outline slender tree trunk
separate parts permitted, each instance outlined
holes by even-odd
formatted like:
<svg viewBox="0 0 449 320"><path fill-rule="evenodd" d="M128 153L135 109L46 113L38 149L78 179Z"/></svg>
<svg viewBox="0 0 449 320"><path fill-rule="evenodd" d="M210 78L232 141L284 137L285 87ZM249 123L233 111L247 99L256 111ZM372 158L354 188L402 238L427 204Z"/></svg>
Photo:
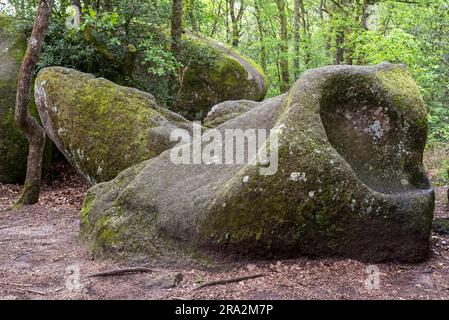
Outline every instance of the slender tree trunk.
<svg viewBox="0 0 449 320"><path fill-rule="evenodd" d="M172 0L172 4L171 27L171 36L172 38L171 49L175 57L178 57L179 52L181 43L182 35L182 28L183 6L183 0Z"/></svg>
<svg viewBox="0 0 449 320"><path fill-rule="evenodd" d="M219 19L214 19L211 30L209 36L213 38L216 33L219 20ZM223 1L221 0L219 0L217 10L215 10L215 5L213 4L214 5L214 9L213 11L216 16L219 17L222 15L222 5ZM227 24L227 15L225 23ZM225 10L226 14L228 14L227 10Z"/></svg>
<svg viewBox="0 0 449 320"><path fill-rule="evenodd" d="M344 55L344 50L343 46L345 39L345 35L343 30L338 30L337 33L335 42L336 46L335 64L341 64L343 63Z"/></svg>
<svg viewBox="0 0 449 320"><path fill-rule="evenodd" d="M280 52L279 47L276 51L276 75L278 79L279 85L280 89L282 85L282 78L280 66Z"/></svg>
<svg viewBox="0 0 449 320"><path fill-rule="evenodd" d="M188 0L186 1L187 9L187 14L191 24L193 32L199 32L199 28L194 12L195 4L195 0Z"/></svg>
<svg viewBox="0 0 449 320"><path fill-rule="evenodd" d="M363 4L362 13L361 23L363 31L368 31L369 29L368 20L370 16L368 9L370 4L368 2L364 2ZM363 51L361 51L358 56L356 62L356 64L360 64L361 65L365 64L365 52Z"/></svg>
<svg viewBox="0 0 449 320"><path fill-rule="evenodd" d="M237 12L236 4L236 0L227 0L228 2L229 12L231 19L232 42L231 42L233 47L238 47L240 41L241 31L241 21L243 17L245 6L244 0L241 0L239 8Z"/></svg>
<svg viewBox="0 0 449 320"><path fill-rule="evenodd" d="M16 204L18 205L27 204L33 204L38 202L40 193L42 170L42 162L46 136L44 130L36 119L30 115L29 107L33 74L44 44L45 36L47 32L51 16L51 9L53 5L53 0L40 0L39 2L33 29L24 58L21 65L18 77L15 113L15 119L17 124L24 132L27 138L29 145L27 168L25 184L21 195Z"/></svg>
<svg viewBox="0 0 449 320"><path fill-rule="evenodd" d="M290 78L289 74L288 51L288 37L287 20L285 6L285 0L276 0L277 5L279 13L280 25L281 28L280 33L280 48L281 54L279 63L280 67L281 79L280 89L281 93L287 92L289 88Z"/></svg>
<svg viewBox="0 0 449 320"><path fill-rule="evenodd" d="M347 25L338 25L335 30L336 34L335 41L335 64L340 64L344 63L345 53L347 53L350 48L345 48L346 34L350 32ZM353 18L351 15L351 10L352 0L339 0L341 1L334 2L336 6L335 10L339 13L340 19L343 19L345 22Z"/></svg>
<svg viewBox="0 0 449 320"><path fill-rule="evenodd" d="M230 41L231 43L230 38L231 38L230 33L231 33L230 28L229 18L230 14L230 9L229 0L225 0L225 4L226 20L226 41L229 45Z"/></svg>
<svg viewBox="0 0 449 320"><path fill-rule="evenodd" d="M322 20L327 24L328 28L328 29L325 35L325 49L329 56L331 55L330 52L332 51L333 47L333 36L332 38L333 33L333 29L331 21L332 21L332 14L327 7L327 5L326 0L321 0L320 9L320 15Z"/></svg>
<svg viewBox="0 0 449 320"><path fill-rule="evenodd" d="M73 5L77 6L80 10L81 12L81 0L72 0L72 5Z"/></svg>
<svg viewBox="0 0 449 320"><path fill-rule="evenodd" d="M255 9L255 13L257 24L258 30L258 34L260 46L260 63L263 69L266 70L267 64L267 53L265 47L264 41L265 35L262 18L261 5L261 0L255 0L254 3Z"/></svg>
<svg viewBox="0 0 449 320"><path fill-rule="evenodd" d="M236 21L232 21L232 46L236 48L237 47L239 46L240 40L240 31L238 26L238 22Z"/></svg>
<svg viewBox="0 0 449 320"><path fill-rule="evenodd" d="M298 0L300 11L303 30L304 38L303 36L305 46L304 63L306 67L307 67L310 61L310 52L309 43L311 36L310 37L309 23L307 18L307 14L305 9L304 2L303 0Z"/></svg>
<svg viewBox="0 0 449 320"><path fill-rule="evenodd" d="M294 80L296 81L299 77L299 61L300 47L299 49L300 41L300 5L299 0L294 0L294 58L293 62L294 66Z"/></svg>

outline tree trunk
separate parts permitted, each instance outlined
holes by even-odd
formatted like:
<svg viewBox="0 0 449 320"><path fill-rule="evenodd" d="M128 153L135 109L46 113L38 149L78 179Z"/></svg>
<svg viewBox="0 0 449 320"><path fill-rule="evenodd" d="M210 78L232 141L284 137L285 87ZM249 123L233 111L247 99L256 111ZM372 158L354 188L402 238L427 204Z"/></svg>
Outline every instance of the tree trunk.
<svg viewBox="0 0 449 320"><path fill-rule="evenodd" d="M51 16L51 9L53 5L53 0L40 0L39 2L33 29L24 58L21 65L18 77L16 102L15 111L15 119L17 124L24 132L27 138L29 144L29 148L26 178L24 188L21 195L16 204L18 205L27 204L33 204L38 202L40 193L42 170L42 161L45 142L45 132L37 120L29 114L29 107L33 74L44 44L45 36L47 32Z"/></svg>
<svg viewBox="0 0 449 320"><path fill-rule="evenodd" d="M172 38L171 49L175 57L178 57L181 42L182 34L182 27L183 5L183 0L172 0L172 5L171 28L171 36Z"/></svg>
<svg viewBox="0 0 449 320"><path fill-rule="evenodd" d="M226 20L226 43L230 44L228 43L232 42L230 40L230 22L229 24L230 9L229 0L225 0L225 4Z"/></svg>
<svg viewBox="0 0 449 320"><path fill-rule="evenodd" d="M300 47L299 49L300 41L300 5L299 0L294 0L294 58L293 62L294 66L294 80L296 81L299 77L299 61Z"/></svg>
<svg viewBox="0 0 449 320"><path fill-rule="evenodd" d="M280 67L281 77L280 92L283 93L289 91L289 84L290 80L289 75L288 50L288 34L286 13L285 6L285 0L276 0L277 5L279 13L280 24L281 28L280 33L280 48L281 54L279 63Z"/></svg>
<svg viewBox="0 0 449 320"><path fill-rule="evenodd" d="M238 22L236 21L232 21L232 46L236 48L237 47L239 46L240 38L240 31L238 26Z"/></svg>
<svg viewBox="0 0 449 320"><path fill-rule="evenodd" d="M336 49L335 64L337 64L338 65L343 63L344 55L344 49L343 47L345 39L345 35L343 30L338 30L336 35L336 39L335 44L336 42Z"/></svg>
<svg viewBox="0 0 449 320"><path fill-rule="evenodd" d="M217 31L217 27L219 22L219 19L214 19L211 30L209 34L210 37L214 37ZM215 10L215 4L213 3L214 8L213 11L216 16L220 17L222 14L222 1L224 0L219 0L217 10ZM226 27L228 27L227 23L228 17L228 13L226 9L225 7L226 21L225 20ZM228 36L228 31L227 34L226 36Z"/></svg>
<svg viewBox="0 0 449 320"><path fill-rule="evenodd" d="M309 24L303 0L298 0L301 14L301 18L303 27L303 31L304 37L303 37L305 45L304 63L306 67L306 69L310 61L310 49L309 42L311 38L310 33Z"/></svg>
<svg viewBox="0 0 449 320"><path fill-rule="evenodd" d="M255 15L257 23L258 29L258 34L260 46L260 63L263 69L266 70L267 64L267 54L264 43L265 35L262 18L261 5L261 0L256 0L254 1L255 11Z"/></svg>
<svg viewBox="0 0 449 320"><path fill-rule="evenodd" d="M234 0L226 0L228 1L229 13L231 18L232 40L231 42L233 47L238 47L240 41L241 31L241 19L242 21L245 5L244 0L240 0L240 7L237 12L236 5L236 1Z"/></svg>
<svg viewBox="0 0 449 320"><path fill-rule="evenodd" d="M81 13L81 8L82 8L81 4L81 0L72 0L72 5L77 6L80 10Z"/></svg>
<svg viewBox="0 0 449 320"><path fill-rule="evenodd" d="M187 9L187 15L190 21L191 25L193 31L197 33L200 31L199 28L194 12L195 8L195 0L188 0L186 1Z"/></svg>

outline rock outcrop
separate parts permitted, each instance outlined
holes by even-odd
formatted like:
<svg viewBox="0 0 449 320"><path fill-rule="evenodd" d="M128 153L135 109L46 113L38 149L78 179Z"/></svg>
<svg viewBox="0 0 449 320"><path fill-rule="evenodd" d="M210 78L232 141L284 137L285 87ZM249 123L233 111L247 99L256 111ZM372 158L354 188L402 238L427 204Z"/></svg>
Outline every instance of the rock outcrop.
<svg viewBox="0 0 449 320"><path fill-rule="evenodd" d="M202 260L211 249L221 252L273 257L307 255L335 255L370 261L396 260L419 261L428 257L434 206L434 194L422 166L422 157L427 135L427 113L418 88L404 67L385 63L374 67L334 66L311 70L304 73L280 104L273 104L271 108L259 106L217 127L220 134L230 129L272 129L268 142L259 149L259 153L277 145L277 156L269 163L252 158L246 164L173 164L171 150L122 172L112 181L99 184L90 189L85 199L81 215L81 238L94 253L110 256L149 259L155 262L183 263ZM270 173L263 171L270 167L278 168ZM77 99L85 99L79 93Z"/></svg>
<svg viewBox="0 0 449 320"><path fill-rule="evenodd" d="M42 69L35 80L35 98L40 117L47 133L57 147L74 167L92 184L112 179L120 172L138 163L158 155L177 142L170 142L170 134L172 130L178 127L190 128L190 123L182 117L168 110L158 106L153 96L135 89L119 86L107 80L66 68L54 67Z"/></svg>

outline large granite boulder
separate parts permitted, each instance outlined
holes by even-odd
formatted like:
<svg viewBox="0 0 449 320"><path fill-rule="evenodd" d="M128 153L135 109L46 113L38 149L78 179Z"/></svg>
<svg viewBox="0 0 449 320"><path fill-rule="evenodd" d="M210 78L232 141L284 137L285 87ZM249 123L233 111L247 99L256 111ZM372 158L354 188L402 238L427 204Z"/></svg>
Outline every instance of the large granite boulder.
<svg viewBox="0 0 449 320"><path fill-rule="evenodd" d="M14 18L4 16L0 14L0 183L21 183L25 180L28 148L28 143L26 138L22 131L16 126L14 118L17 79L21 62L27 46L26 37L16 26ZM51 161L52 153L51 143L47 143L44 155L44 171ZM37 116L37 112L33 100L30 104L31 115Z"/></svg>
<svg viewBox="0 0 449 320"><path fill-rule="evenodd" d="M374 67L334 66L306 71L294 85L282 103L256 107L215 128L221 133L231 129L272 129L269 139L259 150L259 155L269 148L274 156L270 162L251 157L246 164L173 164L173 150L168 150L157 157L125 170L110 182L98 184L88 191L81 214L81 238L94 253L115 257L148 259L160 263L183 263L207 259L209 250L221 252L273 257L307 255L336 255L370 261L392 260L419 261L428 256L435 195L422 167L422 157L427 135L427 113L419 91L405 67L386 63ZM176 147L188 148L192 145L185 144Z"/></svg>
<svg viewBox="0 0 449 320"><path fill-rule="evenodd" d="M43 68L39 73L35 82L35 98L40 117L47 133L57 147L74 167L92 184L112 179L120 172L147 159L157 156L163 151L169 149L175 142L170 142L170 134L172 130L178 127L190 128L190 123L182 117L168 110L158 106L153 96L135 89L119 86L103 78L96 78L92 75L61 67Z"/></svg>
<svg viewBox="0 0 449 320"><path fill-rule="evenodd" d="M178 98L176 104L176 111L191 119L203 119L212 106L224 101L233 100L248 100L259 101L263 100L268 90L268 81L262 69L256 62L219 42L213 39L200 37L190 33L186 33L186 40L199 47L204 47L204 51L214 50L215 54L214 58L206 65L201 63L199 59L186 61L189 65L182 77L182 82L181 87L178 93Z"/></svg>

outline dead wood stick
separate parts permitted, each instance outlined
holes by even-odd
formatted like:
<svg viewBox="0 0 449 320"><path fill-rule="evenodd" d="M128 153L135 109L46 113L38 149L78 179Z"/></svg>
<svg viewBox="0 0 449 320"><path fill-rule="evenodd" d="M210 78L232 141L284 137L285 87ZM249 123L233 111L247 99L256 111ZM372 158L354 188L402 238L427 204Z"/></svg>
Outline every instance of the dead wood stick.
<svg viewBox="0 0 449 320"><path fill-rule="evenodd" d="M218 280L205 283L194 289L194 290L198 290L203 288L213 286L226 284L238 282L246 280L253 279L266 276L265 274L253 274L255 275L251 275L234 278L228 279Z"/></svg>
<svg viewBox="0 0 449 320"><path fill-rule="evenodd" d="M12 282L0 282L0 284L5 285L19 286L22 287L29 287L33 285L31 284L24 284Z"/></svg>
<svg viewBox="0 0 449 320"><path fill-rule="evenodd" d="M148 268L140 267L136 267L138 268L131 268L119 269L102 272L91 274L87 276L87 278L96 277L118 276L122 275L138 273L154 272L158 270L156 270Z"/></svg>
<svg viewBox="0 0 449 320"><path fill-rule="evenodd" d="M192 299L181 297L172 297L169 299L174 300L181 300L179 301L186 300L192 300Z"/></svg>
<svg viewBox="0 0 449 320"><path fill-rule="evenodd" d="M11 289L23 292L36 294L45 296L47 294L43 292L30 289L14 288Z"/></svg>

